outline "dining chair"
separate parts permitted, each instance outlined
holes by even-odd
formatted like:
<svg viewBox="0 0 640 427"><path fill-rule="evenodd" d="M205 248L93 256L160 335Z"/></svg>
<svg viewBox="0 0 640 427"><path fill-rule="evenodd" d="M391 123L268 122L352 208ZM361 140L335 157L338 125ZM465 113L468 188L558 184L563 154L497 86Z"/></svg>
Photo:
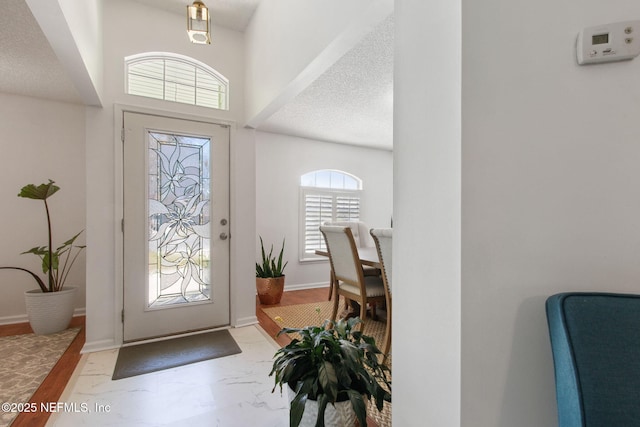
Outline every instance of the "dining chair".
<svg viewBox="0 0 640 427"><path fill-rule="evenodd" d="M356 248L369 247L374 246L373 242L369 239L368 228L364 222L360 221L336 221L332 222L328 221L322 225L331 226L349 227L352 233ZM381 276L381 270L375 267L363 265L363 271L365 276ZM331 280L328 300L332 300L333 285L333 270L331 273Z"/></svg>
<svg viewBox="0 0 640 427"><path fill-rule="evenodd" d="M387 313L385 333L383 344L381 349L383 353L383 364L386 360L391 350L392 322L392 235L393 231L390 227L386 229L371 229L370 234L373 238L381 265L381 275L385 288L386 313Z"/></svg>
<svg viewBox="0 0 640 427"><path fill-rule="evenodd" d="M385 295L384 284L380 276L365 276L362 267L350 227L328 226L321 226L320 230L324 237L326 243L334 278L335 296L331 321L335 321L339 304L340 296L353 301L357 301L360 305L360 317L363 322L362 329L366 318L367 303L371 305L373 318L375 315L375 304L385 302Z"/></svg>
<svg viewBox="0 0 640 427"><path fill-rule="evenodd" d="M637 426L640 421L640 345L640 295L603 293L575 293L555 294L546 300L546 309L555 374L556 396L559 427L586 427Z"/></svg>

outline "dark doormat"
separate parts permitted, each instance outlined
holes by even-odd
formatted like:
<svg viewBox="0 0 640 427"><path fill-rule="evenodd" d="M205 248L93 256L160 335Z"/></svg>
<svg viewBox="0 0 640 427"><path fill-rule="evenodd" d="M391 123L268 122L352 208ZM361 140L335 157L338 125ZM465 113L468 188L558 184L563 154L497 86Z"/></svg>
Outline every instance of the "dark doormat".
<svg viewBox="0 0 640 427"><path fill-rule="evenodd" d="M167 340L136 345L120 348L112 379L115 380L163 370L188 364L240 353L240 349L228 330L215 331Z"/></svg>

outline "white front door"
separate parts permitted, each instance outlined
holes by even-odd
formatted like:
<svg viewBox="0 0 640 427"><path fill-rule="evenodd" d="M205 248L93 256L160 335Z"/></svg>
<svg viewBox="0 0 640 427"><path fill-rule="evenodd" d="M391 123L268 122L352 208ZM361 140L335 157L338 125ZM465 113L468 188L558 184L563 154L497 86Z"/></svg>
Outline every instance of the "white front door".
<svg viewBox="0 0 640 427"><path fill-rule="evenodd" d="M124 246L123 337L126 342L221 326L230 324L229 288L229 126L211 123L124 112L124 151L124 185Z"/></svg>

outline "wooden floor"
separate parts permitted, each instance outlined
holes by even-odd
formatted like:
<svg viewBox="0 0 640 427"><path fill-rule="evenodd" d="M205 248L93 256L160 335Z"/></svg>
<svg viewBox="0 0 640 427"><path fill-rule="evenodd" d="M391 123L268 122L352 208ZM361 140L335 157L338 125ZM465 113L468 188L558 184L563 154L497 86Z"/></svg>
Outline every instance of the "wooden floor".
<svg viewBox="0 0 640 427"><path fill-rule="evenodd" d="M30 402L35 403L39 406L41 402L57 402L70 378L81 357L80 352L85 342L85 317L74 317L70 326L82 328L70 346L31 398ZM279 305L283 306L316 302L328 300L328 288L313 289L285 292ZM11 425L13 427L44 427L49 417L49 413L36 412L36 413L20 413ZM256 296L256 314L261 327L271 336L275 336L281 327L263 312ZM24 334L33 332L28 323L8 325L0 325L0 337ZM287 345L291 340L284 335L276 339L280 345ZM367 427L378 427L372 420L368 419Z"/></svg>
<svg viewBox="0 0 640 427"><path fill-rule="evenodd" d="M282 327L274 321L259 308L264 307L271 307L293 305L317 302L322 301L326 301L328 297L328 288L317 288L304 290L284 292L281 300L279 304L273 305L262 306L256 295L256 313L260 325L270 336L275 337ZM292 340L286 335L281 335L275 340L282 346L286 345Z"/></svg>

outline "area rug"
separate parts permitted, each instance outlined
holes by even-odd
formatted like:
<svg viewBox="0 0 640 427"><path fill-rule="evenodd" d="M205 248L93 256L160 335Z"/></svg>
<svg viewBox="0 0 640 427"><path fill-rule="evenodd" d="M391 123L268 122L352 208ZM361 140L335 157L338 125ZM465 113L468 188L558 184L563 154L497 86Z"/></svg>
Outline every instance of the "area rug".
<svg viewBox="0 0 640 427"><path fill-rule="evenodd" d="M27 403L72 342L81 328L72 328L58 333L47 335L24 334L4 337L0 338L0 386L0 402L22 404ZM8 426L19 413L15 411L4 411L0 412L0 426Z"/></svg>
<svg viewBox="0 0 640 427"><path fill-rule="evenodd" d="M324 320L330 318L333 310L333 301L322 301L324 302L260 308L263 312L282 327L300 328L311 325L321 325ZM367 409L368 416L376 422L379 427L386 427L391 426L391 404L385 401L383 411L379 412L375 406L374 402L370 402ZM364 334L373 337L377 345L381 346L383 342L386 324L382 321L375 321L368 318L365 323ZM391 367L391 356L386 363Z"/></svg>
<svg viewBox="0 0 640 427"><path fill-rule="evenodd" d="M198 334L166 340L135 345L120 348L112 379L116 380L158 371L240 353L240 349L228 330L222 330Z"/></svg>
<svg viewBox="0 0 640 427"><path fill-rule="evenodd" d="M288 327L299 328L311 325L321 325L325 320L330 318L332 313L333 305L333 301L321 301L323 302L281 306L265 307L261 309L273 320L282 327ZM383 342L386 325L384 321L374 321L370 319L366 319L364 333L374 338L377 345L381 346ZM343 306L338 310L342 311Z"/></svg>

